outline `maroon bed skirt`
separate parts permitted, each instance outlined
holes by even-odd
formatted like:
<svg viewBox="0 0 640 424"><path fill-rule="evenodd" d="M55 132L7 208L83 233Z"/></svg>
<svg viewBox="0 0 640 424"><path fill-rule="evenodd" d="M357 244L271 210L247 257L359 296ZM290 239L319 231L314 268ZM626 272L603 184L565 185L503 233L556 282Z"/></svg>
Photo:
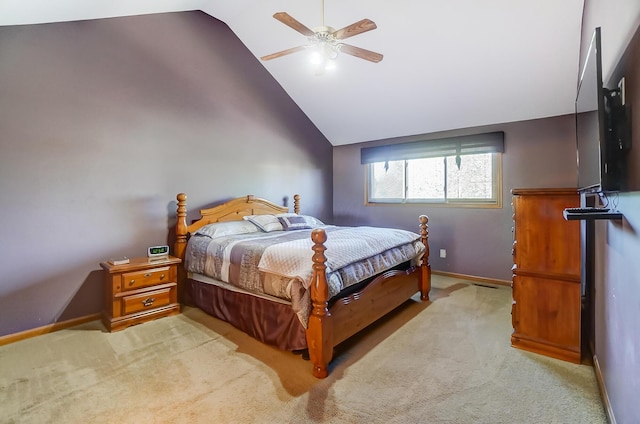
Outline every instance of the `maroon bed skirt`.
<svg viewBox="0 0 640 424"><path fill-rule="evenodd" d="M276 302L242 293L227 290L223 288L191 279L187 279L184 288L184 300L187 305L195 306L213 316L229 323L260 341L287 351L303 350L307 348L306 337L306 332L290 305Z"/></svg>

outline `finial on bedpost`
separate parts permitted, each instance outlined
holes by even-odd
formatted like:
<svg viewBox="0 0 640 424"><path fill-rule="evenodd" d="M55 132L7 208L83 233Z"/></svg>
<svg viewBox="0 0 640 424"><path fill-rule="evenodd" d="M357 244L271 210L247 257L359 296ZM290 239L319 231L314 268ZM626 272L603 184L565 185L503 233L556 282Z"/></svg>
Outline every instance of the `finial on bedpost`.
<svg viewBox="0 0 640 424"><path fill-rule="evenodd" d="M300 214L300 195L296 194L294 196L294 213L299 214Z"/></svg>
<svg viewBox="0 0 640 424"><path fill-rule="evenodd" d="M320 228L312 230L311 237L314 244L312 248L314 252L312 259L313 263L313 277L310 289L311 289L312 310L310 314L307 333L307 342L310 358L313 365L313 375L318 378L325 378L328 374L328 365L332 358L333 350L333 339L331 317L328 307L329 293L326 278L326 257L324 253L326 249L324 245L327 239L326 231Z"/></svg>
<svg viewBox="0 0 640 424"><path fill-rule="evenodd" d="M421 300L429 300L429 294L431 287L431 269L429 261L430 250L428 240L428 224L429 218L425 215L419 215L419 224L421 240L426 249L421 262L421 273L420 282Z"/></svg>

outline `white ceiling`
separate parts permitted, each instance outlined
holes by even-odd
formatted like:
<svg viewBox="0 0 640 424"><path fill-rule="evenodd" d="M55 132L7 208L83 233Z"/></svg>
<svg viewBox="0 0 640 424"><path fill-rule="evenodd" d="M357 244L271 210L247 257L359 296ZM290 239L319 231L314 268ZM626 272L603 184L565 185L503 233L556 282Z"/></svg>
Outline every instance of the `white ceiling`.
<svg viewBox="0 0 640 424"><path fill-rule="evenodd" d="M324 24L338 29L365 18L375 21L378 29L347 39L346 43L384 54L384 59L376 64L343 54L339 57L337 70L316 77L304 51L262 63L284 89L333 145L338 145L484 125L540 118L572 113L577 84L583 0L324 0ZM30 24L177 11L201 10L226 23L256 57L307 43L305 37L271 17L274 12L285 11L309 28L322 25L322 0L0 0L0 25Z"/></svg>

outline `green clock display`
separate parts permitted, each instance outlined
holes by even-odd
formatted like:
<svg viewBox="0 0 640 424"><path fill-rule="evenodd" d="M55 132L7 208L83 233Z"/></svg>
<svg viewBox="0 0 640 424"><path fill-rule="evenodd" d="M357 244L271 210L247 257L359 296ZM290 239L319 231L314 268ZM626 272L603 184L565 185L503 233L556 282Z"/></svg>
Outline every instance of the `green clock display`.
<svg viewBox="0 0 640 424"><path fill-rule="evenodd" d="M168 256L169 251L169 247L167 245L164 245L160 246L152 246L148 248L148 257L153 258L164 257Z"/></svg>

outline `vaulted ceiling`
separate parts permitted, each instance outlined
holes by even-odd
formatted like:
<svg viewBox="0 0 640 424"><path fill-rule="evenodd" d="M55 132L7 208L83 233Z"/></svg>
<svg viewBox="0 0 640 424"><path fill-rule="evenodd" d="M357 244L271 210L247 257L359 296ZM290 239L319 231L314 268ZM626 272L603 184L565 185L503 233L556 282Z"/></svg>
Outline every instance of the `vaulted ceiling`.
<svg viewBox="0 0 640 424"><path fill-rule="evenodd" d="M3 0L0 4L0 25L15 25L80 20L165 12L200 10L226 23L254 55L258 57L308 43L305 37L272 17L274 13L284 11L311 29L323 24L338 29L365 18L375 21L377 29L349 38L346 43L384 54L384 59L377 64L343 54L338 57L336 69L317 77L305 51L261 63L333 145L337 145L500 123L533 119L572 113L579 71L579 57L583 0L445 0L324 0L305 0Z"/></svg>

